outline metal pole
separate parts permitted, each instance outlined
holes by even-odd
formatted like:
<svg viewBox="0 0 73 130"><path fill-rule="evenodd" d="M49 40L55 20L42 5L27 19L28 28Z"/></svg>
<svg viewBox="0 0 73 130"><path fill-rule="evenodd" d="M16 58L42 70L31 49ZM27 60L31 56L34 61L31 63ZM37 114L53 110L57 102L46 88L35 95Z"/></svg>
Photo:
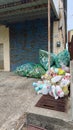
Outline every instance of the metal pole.
<svg viewBox="0 0 73 130"><path fill-rule="evenodd" d="M49 66L48 67L48 71L50 68L50 0L48 0L48 55L49 53L48 58L48 62Z"/></svg>

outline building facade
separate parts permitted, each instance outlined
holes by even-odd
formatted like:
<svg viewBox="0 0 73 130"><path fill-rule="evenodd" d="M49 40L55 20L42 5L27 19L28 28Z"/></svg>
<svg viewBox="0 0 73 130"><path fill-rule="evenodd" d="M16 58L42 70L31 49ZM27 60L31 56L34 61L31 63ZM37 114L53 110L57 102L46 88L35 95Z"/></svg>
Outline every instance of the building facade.
<svg viewBox="0 0 73 130"><path fill-rule="evenodd" d="M9 1L11 0L6 1L4 0L0 2L0 70L8 71L12 71L16 69L16 67L20 65L28 62L32 62L39 63L39 49L43 49L48 51L48 0L24 0L22 1L14 0ZM66 33L65 22L65 17L64 10L65 10L64 6L64 2L61 0L51 0L50 3L50 14L49 18L51 23L50 24L50 35L51 33L50 42L51 52L58 53L65 48L66 39L65 35Z"/></svg>

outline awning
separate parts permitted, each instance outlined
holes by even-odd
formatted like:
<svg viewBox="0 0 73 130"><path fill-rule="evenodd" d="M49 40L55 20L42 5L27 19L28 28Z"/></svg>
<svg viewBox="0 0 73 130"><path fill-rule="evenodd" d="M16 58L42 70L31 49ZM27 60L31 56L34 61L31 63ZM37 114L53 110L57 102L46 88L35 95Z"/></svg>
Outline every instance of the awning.
<svg viewBox="0 0 73 130"><path fill-rule="evenodd" d="M18 0L20 1L16 0L0 0L0 24L5 24L10 23L19 22L31 19L39 18L48 17L48 0ZM51 18L57 19L58 17L57 13L56 12L55 6L52 0L51 1Z"/></svg>

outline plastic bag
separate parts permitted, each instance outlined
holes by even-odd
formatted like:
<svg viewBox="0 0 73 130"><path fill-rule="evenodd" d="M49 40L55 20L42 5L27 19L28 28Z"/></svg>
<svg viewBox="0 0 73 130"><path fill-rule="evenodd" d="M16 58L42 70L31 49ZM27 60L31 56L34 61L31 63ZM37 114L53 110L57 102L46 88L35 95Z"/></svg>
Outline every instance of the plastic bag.
<svg viewBox="0 0 73 130"><path fill-rule="evenodd" d="M24 64L16 68L16 71L15 71L18 75L23 76L34 78L41 78L42 75L46 73L43 67L39 64L29 63L25 63L27 64Z"/></svg>
<svg viewBox="0 0 73 130"><path fill-rule="evenodd" d="M29 77L36 78L42 78L40 77L46 73L46 72L43 67L39 64L36 64L33 68L33 70L32 68L28 74Z"/></svg>
<svg viewBox="0 0 73 130"><path fill-rule="evenodd" d="M48 59L48 55L49 53L47 51L43 50L39 50L39 56L40 64L45 68L43 69L48 70L48 63L49 63ZM55 59L55 54L51 53L50 54L50 65L51 67L54 63Z"/></svg>
<svg viewBox="0 0 73 130"><path fill-rule="evenodd" d="M27 76L30 71L32 70L35 65L34 63L27 63L22 65L18 67L17 67L15 72L19 75L22 76Z"/></svg>
<svg viewBox="0 0 73 130"><path fill-rule="evenodd" d="M66 50L64 50L58 54L57 55L55 58L55 61L56 67L60 68L61 66L61 64L63 64L67 66L69 65L70 61L70 55L68 51Z"/></svg>

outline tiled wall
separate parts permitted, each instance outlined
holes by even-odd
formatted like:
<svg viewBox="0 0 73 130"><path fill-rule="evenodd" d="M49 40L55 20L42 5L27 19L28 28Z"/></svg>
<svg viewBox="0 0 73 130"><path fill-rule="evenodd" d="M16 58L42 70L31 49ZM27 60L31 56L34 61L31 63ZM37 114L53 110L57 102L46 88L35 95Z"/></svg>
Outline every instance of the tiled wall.
<svg viewBox="0 0 73 130"><path fill-rule="evenodd" d="M28 21L23 22L25 23L19 23L10 25L10 64L11 70L15 70L16 67L20 65L28 62L32 62L39 63L39 49L42 49L47 50L48 48L48 22L47 18L45 19L39 19Z"/></svg>

